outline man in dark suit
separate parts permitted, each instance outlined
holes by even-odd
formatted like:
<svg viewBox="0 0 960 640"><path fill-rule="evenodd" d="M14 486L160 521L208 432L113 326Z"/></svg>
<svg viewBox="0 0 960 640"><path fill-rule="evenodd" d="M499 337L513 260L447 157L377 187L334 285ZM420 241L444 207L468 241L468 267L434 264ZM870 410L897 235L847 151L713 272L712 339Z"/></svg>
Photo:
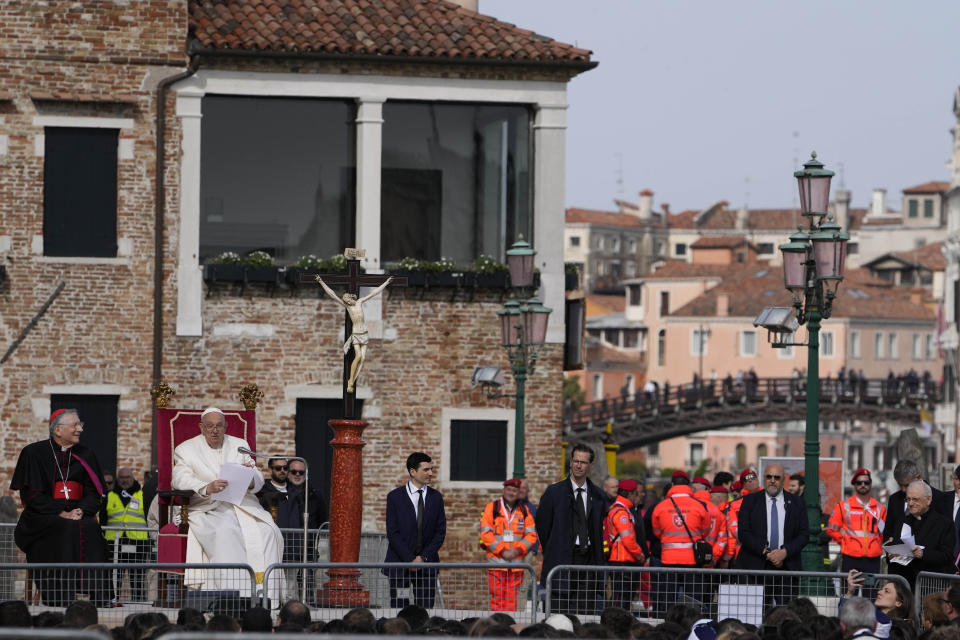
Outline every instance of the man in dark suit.
<svg viewBox="0 0 960 640"><path fill-rule="evenodd" d="M775 463L767 466L764 475L764 491L752 493L743 497L738 519L740 550L734 562L734 568L753 570L801 571L801 552L809 538L809 526L807 513L804 504L798 497L783 490L785 475L781 465ZM798 594L794 578L763 580L768 587L767 596L774 595L778 604L794 599Z"/></svg>
<svg viewBox="0 0 960 640"><path fill-rule="evenodd" d="M438 552L445 538L446 522L442 494L428 486L433 477L435 468L429 455L421 452L416 452L407 457L406 466L409 477L408 482L390 492L387 497L386 521L388 544L385 562L428 563L440 562ZM410 588L413 602L425 608L432 608L434 603L437 569L383 569L390 582L390 608L402 608L410 604L411 595L402 595L398 590Z"/></svg>
<svg viewBox="0 0 960 640"><path fill-rule="evenodd" d="M587 446L578 443L571 452L570 475L566 479L548 487L541 498L535 520L544 555L540 583L545 587L550 570L557 565L604 565L602 546L602 526L604 502L603 492L587 478L595 453ZM551 612L574 612L595 613L597 609L597 579L588 572L562 572L552 580Z"/></svg>
<svg viewBox="0 0 960 640"><path fill-rule="evenodd" d="M890 495L887 505L887 518L884 524L883 534L884 544L900 538L904 519L908 512L905 497L906 487L914 481L922 480L921 470L917 463L911 460L899 460L895 466L893 473L900 490ZM932 487L932 493L931 508L951 521L954 519L954 496L952 492L944 492Z"/></svg>
<svg viewBox="0 0 960 640"><path fill-rule="evenodd" d="M929 485L920 479L910 483L906 490L907 515L903 519L901 530L893 542L897 544L902 543L904 534L913 536L914 543L909 564L904 565L896 561L897 556L890 556L888 564L888 572L905 578L909 584L914 585L918 572L952 573L956 570L953 561L954 532L951 521L932 508L933 491Z"/></svg>

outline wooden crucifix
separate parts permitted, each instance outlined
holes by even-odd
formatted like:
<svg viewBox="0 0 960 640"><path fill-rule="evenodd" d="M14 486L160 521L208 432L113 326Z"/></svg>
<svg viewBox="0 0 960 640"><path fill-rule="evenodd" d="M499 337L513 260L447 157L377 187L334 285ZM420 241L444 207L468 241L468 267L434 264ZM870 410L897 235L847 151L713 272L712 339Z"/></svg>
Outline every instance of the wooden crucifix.
<svg viewBox="0 0 960 640"><path fill-rule="evenodd" d="M301 274L301 282L317 282L330 298L342 306L345 310L343 382L344 418L349 419L358 418L355 401L356 383L364 365L369 337L362 306L363 303L379 294L390 284L406 286L406 278L381 275L361 275L359 258L365 255L365 250L347 248L344 253L347 259L347 274ZM347 290L341 298L330 288L331 284L346 284ZM375 286L375 290L362 298L358 298L361 286Z"/></svg>

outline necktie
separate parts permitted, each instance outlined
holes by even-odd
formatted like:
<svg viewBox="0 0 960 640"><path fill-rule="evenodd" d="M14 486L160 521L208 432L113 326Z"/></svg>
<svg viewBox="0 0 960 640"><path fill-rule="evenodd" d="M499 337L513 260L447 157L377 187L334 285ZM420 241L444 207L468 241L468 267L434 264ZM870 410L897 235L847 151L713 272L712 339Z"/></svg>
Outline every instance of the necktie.
<svg viewBox="0 0 960 640"><path fill-rule="evenodd" d="M576 507L578 516L576 526L576 533L579 540L579 546L584 547L588 546L588 531L586 513L583 499L584 491L583 487L576 490Z"/></svg>
<svg viewBox="0 0 960 640"><path fill-rule="evenodd" d="M770 534L769 549L778 549L780 546L780 538L779 523L777 507L777 498L775 497L771 499L770 522Z"/></svg>
<svg viewBox="0 0 960 640"><path fill-rule="evenodd" d="M418 489L417 522L417 542L414 556L418 556L422 553L423 547L423 524L424 504L423 489Z"/></svg>

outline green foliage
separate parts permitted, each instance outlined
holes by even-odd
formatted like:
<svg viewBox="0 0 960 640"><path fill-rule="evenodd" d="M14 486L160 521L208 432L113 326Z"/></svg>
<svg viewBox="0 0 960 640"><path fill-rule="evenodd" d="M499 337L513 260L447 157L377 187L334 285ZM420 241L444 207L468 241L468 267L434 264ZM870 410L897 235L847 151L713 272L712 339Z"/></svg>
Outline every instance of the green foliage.
<svg viewBox="0 0 960 640"><path fill-rule="evenodd" d="M481 255L473 262L471 270L479 274L493 274L508 271L508 267L491 256L485 255Z"/></svg>
<svg viewBox="0 0 960 640"><path fill-rule="evenodd" d="M579 274L581 270L579 263L564 263L564 270L565 274L573 275L575 274Z"/></svg>
<svg viewBox="0 0 960 640"><path fill-rule="evenodd" d="M242 258L241 263L246 266L253 267L267 267L274 266L273 258L267 252L258 250L251 252Z"/></svg>
<svg viewBox="0 0 960 640"><path fill-rule="evenodd" d="M410 257L405 257L400 260L396 265L396 269L407 271L416 271L420 269L421 260Z"/></svg>
<svg viewBox="0 0 960 640"><path fill-rule="evenodd" d="M639 460L625 460L617 457L615 477L620 478L642 479L646 477L647 469L643 461Z"/></svg>
<svg viewBox="0 0 960 640"><path fill-rule="evenodd" d="M710 459L704 458L698 466L693 472L691 477L704 476L707 472L710 467Z"/></svg>
<svg viewBox="0 0 960 640"><path fill-rule="evenodd" d="M566 405L568 399L570 406L574 409L578 409L585 401L585 392L580 386L578 378L573 376L565 376L563 380L563 398Z"/></svg>
<svg viewBox="0 0 960 640"><path fill-rule="evenodd" d="M660 477L670 478L676 469L668 467L666 468L660 468Z"/></svg>
<svg viewBox="0 0 960 640"><path fill-rule="evenodd" d="M456 264L449 258L442 257L440 260L434 261L422 261L420 264L420 269L424 271L439 272L449 272L457 269Z"/></svg>
<svg viewBox="0 0 960 640"><path fill-rule="evenodd" d="M210 264L219 265L241 265L241 257L235 252L227 251L222 253L210 260Z"/></svg>
<svg viewBox="0 0 960 640"><path fill-rule="evenodd" d="M326 272L340 272L346 270L347 262L346 258L341 254L335 255L326 259L320 258L312 254L308 255L300 256L293 266L304 269L314 270Z"/></svg>

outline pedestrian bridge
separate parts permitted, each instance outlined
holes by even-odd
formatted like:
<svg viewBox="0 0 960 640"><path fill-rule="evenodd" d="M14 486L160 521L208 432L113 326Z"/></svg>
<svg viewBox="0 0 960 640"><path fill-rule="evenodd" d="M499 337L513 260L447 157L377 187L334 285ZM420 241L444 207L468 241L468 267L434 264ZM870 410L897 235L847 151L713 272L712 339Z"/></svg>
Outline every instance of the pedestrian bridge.
<svg viewBox="0 0 960 640"><path fill-rule="evenodd" d="M564 412L564 438L569 444L606 442L618 444L621 450L628 450L674 437L709 430L762 423L806 420L806 378L761 378L739 384L716 381L698 385L691 384L665 389L653 394L638 392L634 395L595 401ZM859 420L914 425L921 424L921 410L932 410L934 404L942 401L942 386L932 382L879 379L862 379L852 383L824 377L820 382L820 421ZM608 424L612 427L610 436L605 432Z"/></svg>

